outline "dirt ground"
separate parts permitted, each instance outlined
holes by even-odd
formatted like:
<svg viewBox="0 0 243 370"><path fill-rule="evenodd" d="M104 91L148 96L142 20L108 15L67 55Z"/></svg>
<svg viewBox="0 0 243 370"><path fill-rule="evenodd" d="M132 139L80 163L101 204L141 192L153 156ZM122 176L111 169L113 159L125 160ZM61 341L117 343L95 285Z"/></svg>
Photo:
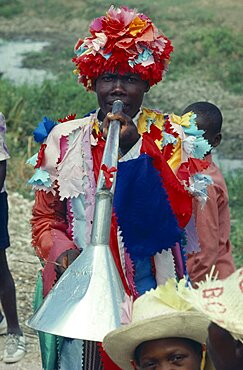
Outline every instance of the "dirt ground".
<svg viewBox="0 0 243 370"><path fill-rule="evenodd" d="M37 272L40 267L39 262L32 249L31 244L31 240L29 220L31 215L31 210L32 206L31 202L25 199L20 194L14 193L9 195L9 206L10 210L9 229L11 240L11 246L8 250L8 257L9 265L15 281L16 289L18 314L21 327L25 334L26 338L26 346L27 352L24 358L19 363L9 365L2 363L2 352L5 340L5 336L0 336L0 370L42 370L38 340L36 333L25 325L25 323L32 313L32 304L35 287L35 283Z"/></svg>

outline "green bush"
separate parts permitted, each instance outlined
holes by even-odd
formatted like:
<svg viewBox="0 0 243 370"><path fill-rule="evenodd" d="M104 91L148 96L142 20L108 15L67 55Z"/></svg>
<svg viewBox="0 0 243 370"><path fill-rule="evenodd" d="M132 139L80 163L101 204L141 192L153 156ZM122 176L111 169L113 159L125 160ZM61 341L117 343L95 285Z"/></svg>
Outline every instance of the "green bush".
<svg viewBox="0 0 243 370"><path fill-rule="evenodd" d="M28 137L32 135L33 130L41 119L45 115L54 120L64 117L71 113L76 113L77 117L81 117L86 113L94 109L96 105L95 95L91 93L89 94L85 91L83 87L76 82L76 77L72 75L69 77L65 76L61 76L56 80L45 81L41 86L35 85L34 86L28 85L14 86L8 81L2 80L0 87L0 94L1 98L0 105L0 109L4 114L7 121L9 144L12 153L18 153L26 151Z"/></svg>
<svg viewBox="0 0 243 370"><path fill-rule="evenodd" d="M243 65L241 61L243 56L243 40L239 35L224 27L220 27L201 28L191 28L186 32L184 33L184 37L175 53L173 62L170 71L174 79L180 78L182 75L197 74L201 77L209 81L219 81L232 92L239 93L243 93L243 86L238 77L243 75Z"/></svg>
<svg viewBox="0 0 243 370"><path fill-rule="evenodd" d="M23 11L23 7L19 0L1 0L0 3L0 16L10 18L8 17L13 17L22 12Z"/></svg>

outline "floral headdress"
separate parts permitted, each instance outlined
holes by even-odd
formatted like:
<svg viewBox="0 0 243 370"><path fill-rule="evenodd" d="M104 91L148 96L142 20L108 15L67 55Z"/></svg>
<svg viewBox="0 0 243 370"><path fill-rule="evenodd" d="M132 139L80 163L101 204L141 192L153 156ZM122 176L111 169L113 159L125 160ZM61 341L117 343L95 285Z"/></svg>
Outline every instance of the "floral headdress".
<svg viewBox="0 0 243 370"><path fill-rule="evenodd" d="M111 6L106 15L93 20L89 29L91 36L84 39L79 39L75 47L75 52L76 56L72 59L76 66L75 74L76 72L79 78L79 82L83 83L87 90L92 90L94 87L94 81L101 75L106 72L125 74L130 73L138 74L142 79L148 81L151 86L159 82L167 69L170 57L170 54L173 50L170 40L165 37L155 26L147 16L141 13L137 13L136 9L130 9L126 7L115 8Z"/></svg>

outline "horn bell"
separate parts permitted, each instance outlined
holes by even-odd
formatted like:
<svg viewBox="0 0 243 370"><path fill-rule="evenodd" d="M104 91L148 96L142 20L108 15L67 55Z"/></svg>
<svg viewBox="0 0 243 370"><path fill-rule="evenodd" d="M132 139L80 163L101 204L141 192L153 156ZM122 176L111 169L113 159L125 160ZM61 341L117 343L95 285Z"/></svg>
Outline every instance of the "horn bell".
<svg viewBox="0 0 243 370"><path fill-rule="evenodd" d="M125 296L124 288L109 247L108 245L89 245L73 263L67 269L45 299L40 307L26 323L32 329L66 337L101 342L106 334L115 329L121 325L121 305L124 300Z"/></svg>

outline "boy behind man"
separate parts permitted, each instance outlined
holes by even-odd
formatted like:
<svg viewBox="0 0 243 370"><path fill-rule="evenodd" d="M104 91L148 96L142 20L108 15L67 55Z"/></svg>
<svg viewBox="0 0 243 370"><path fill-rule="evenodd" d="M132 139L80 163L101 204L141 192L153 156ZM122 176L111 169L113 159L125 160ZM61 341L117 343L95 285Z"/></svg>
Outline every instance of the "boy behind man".
<svg viewBox="0 0 243 370"><path fill-rule="evenodd" d="M220 170L213 161L211 151L205 156L206 161L210 162L210 166L203 172L211 177L214 183L208 187L208 199L203 209L196 198L193 201L193 205L196 224L201 250L199 253L195 253L188 256L187 266L189 275L193 283L198 282L205 279L206 274L209 274L213 265L215 265L215 271L219 271L219 278L222 279L227 277L235 271L235 266L233 261L231 244L229 239L230 233L230 215L228 193L224 178ZM198 128L205 131L204 138L207 139L212 148L216 148L220 144L222 136L221 131L223 118L221 113L217 106L208 102L197 102L186 107L183 113L193 112L196 116L196 120Z"/></svg>

